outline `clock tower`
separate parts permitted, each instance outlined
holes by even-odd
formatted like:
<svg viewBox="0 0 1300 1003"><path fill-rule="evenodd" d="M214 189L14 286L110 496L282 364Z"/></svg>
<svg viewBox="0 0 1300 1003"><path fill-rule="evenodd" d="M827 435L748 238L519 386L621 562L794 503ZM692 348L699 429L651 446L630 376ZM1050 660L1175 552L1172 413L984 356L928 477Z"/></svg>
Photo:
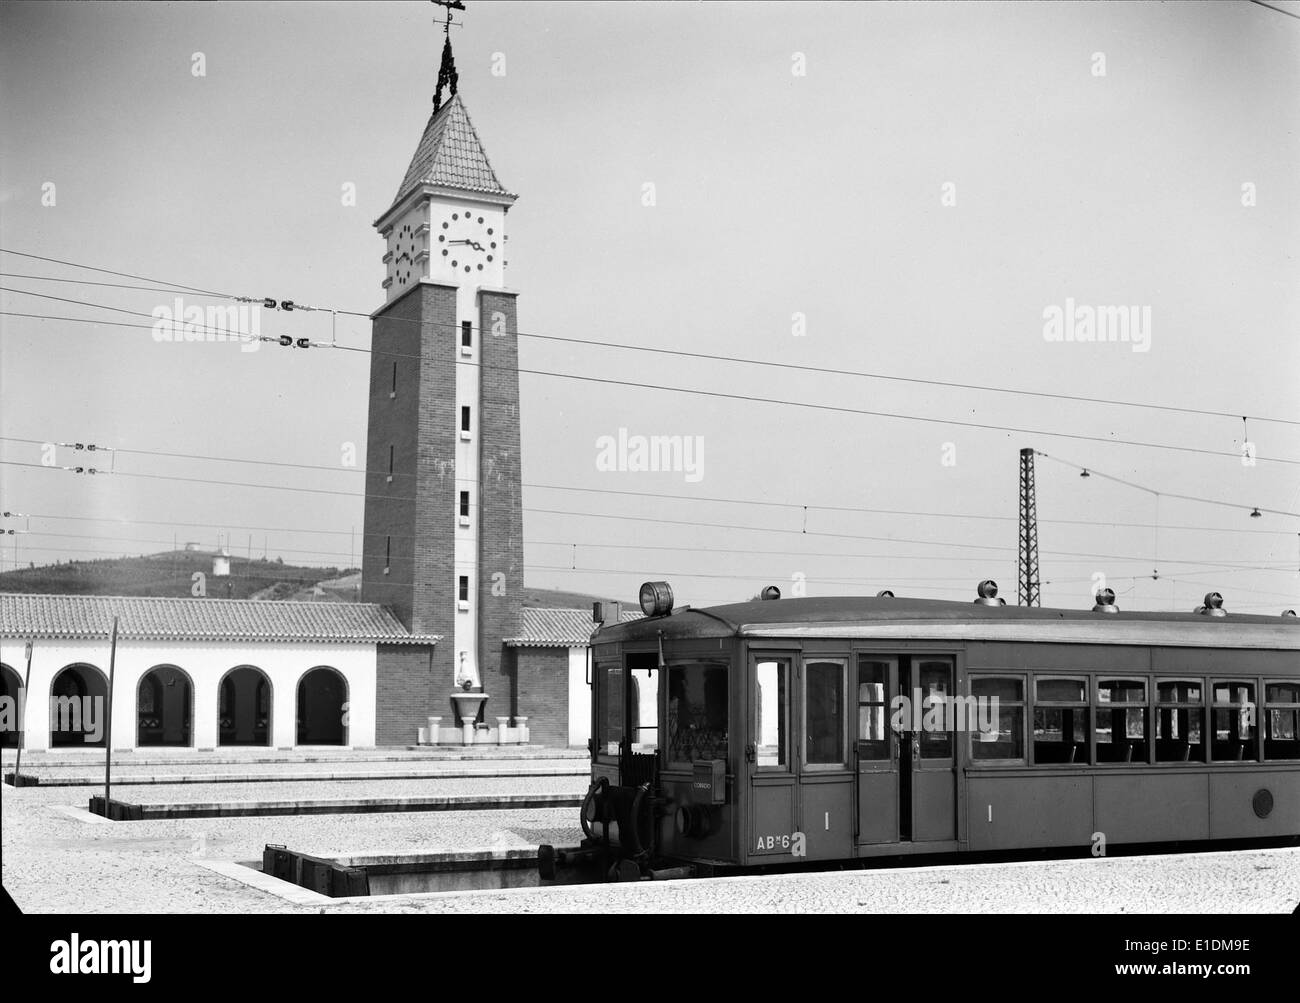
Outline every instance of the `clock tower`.
<svg viewBox="0 0 1300 1003"><path fill-rule="evenodd" d="M430 664L415 665L398 647L379 654L377 721L379 743L411 743L428 716L452 714L450 693L466 680L489 695L487 714L511 714L512 680L502 640L518 633L523 577L519 395L515 294L505 288L506 217L516 198L500 184L456 88L452 66L450 98L441 102L449 45L432 115L390 208L374 223L385 241L385 304L373 314L362 585L362 600L388 606L413 633L440 635Z"/></svg>

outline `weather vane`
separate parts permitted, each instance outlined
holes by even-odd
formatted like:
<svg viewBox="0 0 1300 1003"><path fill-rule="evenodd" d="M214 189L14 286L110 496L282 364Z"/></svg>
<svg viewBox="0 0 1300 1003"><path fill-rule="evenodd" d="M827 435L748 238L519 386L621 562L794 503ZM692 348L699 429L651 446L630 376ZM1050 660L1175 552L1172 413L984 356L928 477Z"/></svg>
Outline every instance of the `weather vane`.
<svg viewBox="0 0 1300 1003"><path fill-rule="evenodd" d="M436 5L445 7L447 11L444 27L445 37L435 94L433 101L435 113L441 108L443 87L448 87L450 97L457 93L458 74L455 68L454 58L450 41L450 28L453 24L453 10L465 11L465 6L462 0L430 0Z"/></svg>

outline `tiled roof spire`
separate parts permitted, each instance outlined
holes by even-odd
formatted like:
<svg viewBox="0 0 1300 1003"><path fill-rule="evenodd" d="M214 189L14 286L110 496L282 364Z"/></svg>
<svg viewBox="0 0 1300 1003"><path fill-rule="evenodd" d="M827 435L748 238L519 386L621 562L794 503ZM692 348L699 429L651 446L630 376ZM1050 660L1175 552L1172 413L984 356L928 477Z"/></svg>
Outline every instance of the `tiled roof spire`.
<svg viewBox="0 0 1300 1003"><path fill-rule="evenodd" d="M431 116L395 199L394 205L422 184L439 185L472 191L509 195L496 176L459 95L454 92L448 101Z"/></svg>

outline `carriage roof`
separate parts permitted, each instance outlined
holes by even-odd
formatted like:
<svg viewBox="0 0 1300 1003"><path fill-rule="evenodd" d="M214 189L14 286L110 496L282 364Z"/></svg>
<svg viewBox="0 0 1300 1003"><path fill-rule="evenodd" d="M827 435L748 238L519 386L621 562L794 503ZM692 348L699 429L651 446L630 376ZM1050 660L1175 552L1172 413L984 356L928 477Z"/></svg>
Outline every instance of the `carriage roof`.
<svg viewBox="0 0 1300 1003"><path fill-rule="evenodd" d="M595 644L657 640L661 633L665 638L818 638L873 641L1009 641L1054 643L1149 645L1187 647L1300 650L1300 617L1231 613L1217 617L1195 612L1126 611L1102 612L1089 609L1060 609L912 598L822 597L743 602L703 608L683 607L667 615L605 626L592 637Z"/></svg>

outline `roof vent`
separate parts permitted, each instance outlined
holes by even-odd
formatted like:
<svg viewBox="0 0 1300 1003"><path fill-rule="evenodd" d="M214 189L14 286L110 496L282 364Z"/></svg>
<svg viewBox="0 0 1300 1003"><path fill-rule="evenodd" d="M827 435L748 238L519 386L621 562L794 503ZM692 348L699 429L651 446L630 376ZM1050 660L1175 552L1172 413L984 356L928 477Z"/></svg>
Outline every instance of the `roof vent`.
<svg viewBox="0 0 1300 1003"><path fill-rule="evenodd" d="M1096 603L1092 609L1095 612L1101 612L1114 614L1120 612L1115 602L1115 594L1111 588L1103 588L1097 592L1095 597Z"/></svg>
<svg viewBox="0 0 1300 1003"><path fill-rule="evenodd" d="M617 602L605 601L594 601L592 618L594 623L601 624L609 623L616 624L621 621L621 604Z"/></svg>
<svg viewBox="0 0 1300 1003"><path fill-rule="evenodd" d="M989 580L985 580L980 582L977 589L978 593L978 597L975 602L983 605L996 606L1001 606L1006 605L1005 600L997 598L998 587L995 581Z"/></svg>
<svg viewBox="0 0 1300 1003"><path fill-rule="evenodd" d="M781 597L781 591L777 586L770 585L762 589L760 596L761 600L766 601L779 600Z"/></svg>
<svg viewBox="0 0 1300 1003"><path fill-rule="evenodd" d="M1212 592L1205 595L1204 605L1197 608L1195 612L1205 615L1217 617L1222 617L1227 615L1226 611L1222 609L1223 601L1222 595L1217 592Z"/></svg>
<svg viewBox="0 0 1300 1003"><path fill-rule="evenodd" d="M876 598L884 598L891 599L896 597L893 592L889 590L881 590L876 594Z"/></svg>

